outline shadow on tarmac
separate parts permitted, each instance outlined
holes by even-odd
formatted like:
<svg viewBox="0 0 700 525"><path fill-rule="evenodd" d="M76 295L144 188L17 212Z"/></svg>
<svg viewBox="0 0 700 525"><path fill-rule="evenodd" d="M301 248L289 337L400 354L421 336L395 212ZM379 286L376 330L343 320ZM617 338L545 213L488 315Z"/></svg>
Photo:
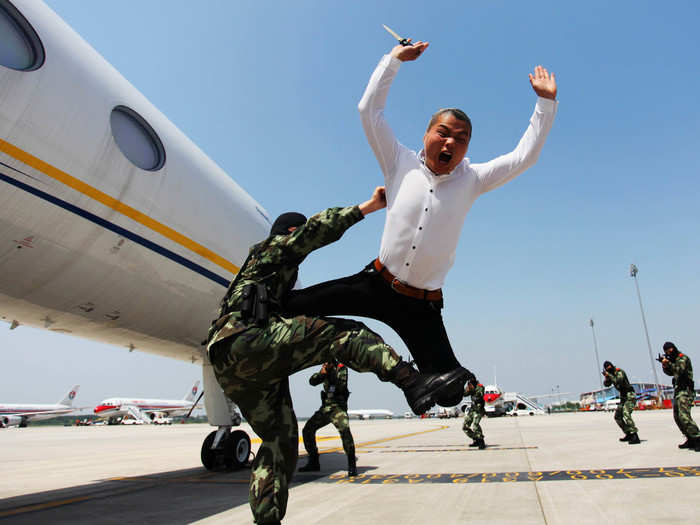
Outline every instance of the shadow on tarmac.
<svg viewBox="0 0 700 525"><path fill-rule="evenodd" d="M96 483L8 498L0 500L0 523L72 523L157 524L166 523L180 525L207 518L242 505L248 506L248 496L250 472L249 468L228 472L210 472L201 467L129 477L107 479ZM342 453L321 453L321 473L295 473L290 488L322 478L347 468L346 456ZM362 472L375 468L366 466L358 469ZM297 466L305 464L305 457L301 457Z"/></svg>

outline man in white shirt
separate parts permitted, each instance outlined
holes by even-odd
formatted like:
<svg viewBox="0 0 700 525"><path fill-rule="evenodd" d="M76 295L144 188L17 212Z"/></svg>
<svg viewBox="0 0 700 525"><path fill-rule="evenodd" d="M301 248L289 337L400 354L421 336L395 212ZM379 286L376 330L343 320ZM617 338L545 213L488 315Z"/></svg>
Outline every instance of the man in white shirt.
<svg viewBox="0 0 700 525"><path fill-rule="evenodd" d="M391 84L403 62L416 60L428 47L427 41L405 46L399 45L381 59L358 106L364 130L384 175L386 187L387 213L379 257L358 274L291 292L285 307L291 312L318 315L356 315L377 319L393 327L407 346L422 373L444 373L460 368L447 336L440 311L443 306L441 286L454 260L459 236L468 211L477 197L511 180L536 162L553 122L557 106L555 76L539 65L528 77L538 99L528 127L515 149L486 163L473 164L465 157L471 136L471 122L463 111L453 108L443 109L433 115L423 138L423 149L417 153L399 143L384 117L384 109ZM461 389L439 401L442 406L452 406L461 400Z"/></svg>

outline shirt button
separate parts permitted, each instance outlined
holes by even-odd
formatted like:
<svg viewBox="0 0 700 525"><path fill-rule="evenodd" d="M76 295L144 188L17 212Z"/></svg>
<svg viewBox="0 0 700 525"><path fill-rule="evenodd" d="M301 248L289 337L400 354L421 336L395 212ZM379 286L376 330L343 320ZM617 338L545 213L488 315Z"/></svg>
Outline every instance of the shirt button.
<svg viewBox="0 0 700 525"><path fill-rule="evenodd" d="M412 250L413 248L415 251L416 247L417 246L412 246Z"/></svg>
<svg viewBox="0 0 700 525"><path fill-rule="evenodd" d="M433 189L428 190L431 192L429 193L433 193Z"/></svg>
<svg viewBox="0 0 700 525"><path fill-rule="evenodd" d="M419 230L422 230L424 228L420 227L419 226Z"/></svg>
<svg viewBox="0 0 700 525"><path fill-rule="evenodd" d="M428 210L428 208L425 208L426 213Z"/></svg>
<svg viewBox="0 0 700 525"><path fill-rule="evenodd" d="M405 262L406 266L410 266L409 265L408 261L406 264Z"/></svg>

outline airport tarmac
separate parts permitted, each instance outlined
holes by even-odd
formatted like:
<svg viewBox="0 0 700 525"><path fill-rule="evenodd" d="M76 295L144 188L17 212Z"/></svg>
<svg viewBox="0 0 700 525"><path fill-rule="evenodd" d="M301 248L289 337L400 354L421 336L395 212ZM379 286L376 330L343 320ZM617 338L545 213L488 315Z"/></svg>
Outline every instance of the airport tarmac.
<svg viewBox="0 0 700 525"><path fill-rule="evenodd" d="M359 477L349 480L345 475L346 460L332 425L319 431L322 471L318 474L297 474L291 486L285 525L386 523L417 524L511 523L526 524L700 523L700 453L676 448L682 440L670 410L638 412L634 414L642 444L633 446L618 442L620 434L611 413L578 413L482 420L488 448L482 451L468 447L459 419L410 419L351 421L357 448ZM0 480L0 521L10 523L153 523L252 524L247 498L249 470L224 473L209 473L200 466L199 453L202 441L212 428L205 425L177 425L169 426L36 427L0 430L0 460L4 474ZM700 409L694 408L694 418L700 422Z"/></svg>

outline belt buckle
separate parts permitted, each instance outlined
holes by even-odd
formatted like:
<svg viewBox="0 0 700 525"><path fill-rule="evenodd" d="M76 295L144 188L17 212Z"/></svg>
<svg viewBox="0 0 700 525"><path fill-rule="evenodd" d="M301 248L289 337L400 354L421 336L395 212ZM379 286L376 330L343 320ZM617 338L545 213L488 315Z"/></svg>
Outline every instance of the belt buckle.
<svg viewBox="0 0 700 525"><path fill-rule="evenodd" d="M395 278L391 281L390 285L392 290L398 293L402 293L396 288L396 285L402 285L403 283L399 280L396 278Z"/></svg>

